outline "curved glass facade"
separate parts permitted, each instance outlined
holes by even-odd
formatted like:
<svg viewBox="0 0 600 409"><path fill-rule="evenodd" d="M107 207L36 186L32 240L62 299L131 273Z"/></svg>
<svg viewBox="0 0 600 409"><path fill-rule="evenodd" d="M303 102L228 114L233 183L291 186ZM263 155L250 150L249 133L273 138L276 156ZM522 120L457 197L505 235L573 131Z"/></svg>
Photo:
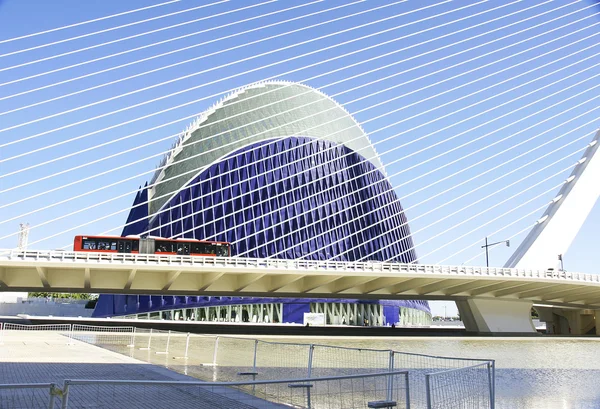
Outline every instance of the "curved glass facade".
<svg viewBox="0 0 600 409"><path fill-rule="evenodd" d="M145 217L144 221L129 224L122 234L148 234L164 237L183 237L231 242L232 255L243 257L271 257L284 259L391 260L408 263L416 259L407 221L398 198L387 180L370 142L353 118L331 99L305 86L285 83L272 83L248 88L221 102L220 108L211 110L182 137L165 163L166 169L155 176L156 188L144 188L136 198L129 221ZM217 297L101 296L94 316L150 314L155 311L180 311L188 319L224 318L214 307L226 305L277 304L281 308L272 308L270 314L279 322L298 322L303 312L316 312L324 302L344 316L345 322L355 324L366 314L378 325L397 323L425 324L430 317L429 305L424 301L293 300ZM236 118L263 114L271 98L279 102L271 105L269 115L299 106L309 101L318 102L275 120L258 121L259 129L268 129L265 137L245 138L252 126L241 127L223 120L228 112ZM342 323L340 315L329 319L328 323ZM258 315L258 322L262 322L261 313L253 314L253 310L245 316ZM306 115L314 115L309 124L305 119ZM231 310L224 319L232 320ZM215 155L202 155L203 149ZM358 311L348 305L361 305ZM300 100L291 103L295 94ZM341 125L334 126L338 118Z"/></svg>

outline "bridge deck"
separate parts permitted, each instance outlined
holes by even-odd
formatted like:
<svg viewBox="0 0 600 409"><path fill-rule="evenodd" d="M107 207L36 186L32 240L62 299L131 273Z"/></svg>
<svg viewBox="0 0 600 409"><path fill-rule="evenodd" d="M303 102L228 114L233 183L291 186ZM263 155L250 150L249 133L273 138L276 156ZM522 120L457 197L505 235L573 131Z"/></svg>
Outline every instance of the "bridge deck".
<svg viewBox="0 0 600 409"><path fill-rule="evenodd" d="M272 296L395 299L435 299L458 300L469 298L488 298L531 301L544 304L594 308L600 308L600 275L548 270L539 270L369 262L351 262L205 257L47 251L0 251L0 291L35 291L167 294L190 295Z"/></svg>

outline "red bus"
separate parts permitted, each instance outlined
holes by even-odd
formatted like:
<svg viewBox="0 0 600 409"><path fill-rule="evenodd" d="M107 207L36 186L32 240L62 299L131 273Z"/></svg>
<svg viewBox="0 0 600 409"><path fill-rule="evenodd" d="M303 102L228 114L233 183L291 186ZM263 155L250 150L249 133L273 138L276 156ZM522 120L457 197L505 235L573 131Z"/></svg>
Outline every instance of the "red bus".
<svg viewBox="0 0 600 409"><path fill-rule="evenodd" d="M188 238L182 239L171 239L156 237L152 237L142 238L134 236L123 237L115 236L75 236L73 250L84 252L125 253L154 254L205 256L231 257L230 243L225 242L203 241Z"/></svg>

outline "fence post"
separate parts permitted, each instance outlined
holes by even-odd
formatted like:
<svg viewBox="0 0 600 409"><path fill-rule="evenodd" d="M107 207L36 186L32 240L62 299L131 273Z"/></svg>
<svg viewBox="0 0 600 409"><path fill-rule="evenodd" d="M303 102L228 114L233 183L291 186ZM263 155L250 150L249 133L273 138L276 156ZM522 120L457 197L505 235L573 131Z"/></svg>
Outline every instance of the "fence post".
<svg viewBox="0 0 600 409"><path fill-rule="evenodd" d="M405 396L406 402L406 406L405 404L406 409L410 409L410 386L409 377L409 373L408 370L405 374L405 380L406 398Z"/></svg>
<svg viewBox="0 0 600 409"><path fill-rule="evenodd" d="M61 409L67 409L68 407L68 402L69 384L69 380L65 380L64 382L64 386L62 392L62 396Z"/></svg>
<svg viewBox="0 0 600 409"><path fill-rule="evenodd" d="M189 342L190 338L190 334L188 331L186 338L186 343L185 350L184 359L188 359Z"/></svg>
<svg viewBox="0 0 600 409"><path fill-rule="evenodd" d="M49 400L48 409L54 409L54 405L56 390L56 386L53 382L50 386L50 391L49 389L50 396Z"/></svg>
<svg viewBox="0 0 600 409"><path fill-rule="evenodd" d="M171 330L168 330L168 334L167 339L166 349L165 353L168 354L169 350L170 340Z"/></svg>
<svg viewBox="0 0 600 409"><path fill-rule="evenodd" d="M215 343L213 357L213 366L216 366L217 364L217 358L219 341L219 337L217 336L215 340Z"/></svg>
<svg viewBox="0 0 600 409"><path fill-rule="evenodd" d="M490 405L490 409L495 409L495 361L492 361L488 363L488 377L489 387Z"/></svg>
<svg viewBox="0 0 600 409"><path fill-rule="evenodd" d="M430 374L426 374L425 377L426 397L427 409L431 409L432 407L431 397L430 384Z"/></svg>
<svg viewBox="0 0 600 409"><path fill-rule="evenodd" d="M69 324L69 340L67 344L68 345L74 345L73 338L74 340L73 328L74 324Z"/></svg>
<svg viewBox="0 0 600 409"><path fill-rule="evenodd" d="M309 347L308 367L308 378L311 378L312 373L313 355L314 348L314 344L310 344Z"/></svg>
<svg viewBox="0 0 600 409"><path fill-rule="evenodd" d="M133 348L135 347L135 341L136 327L133 327L132 333L131 336L131 341L129 345L127 345L128 347Z"/></svg>
<svg viewBox="0 0 600 409"><path fill-rule="evenodd" d="M258 345L258 341L256 338L254 348L253 365L253 372L257 373L257 353Z"/></svg>
<svg viewBox="0 0 600 409"><path fill-rule="evenodd" d="M392 401L393 399L393 375L389 375L388 377L387 394L386 400L388 401ZM393 373L394 369L394 351L390 349L389 356L388 371Z"/></svg>

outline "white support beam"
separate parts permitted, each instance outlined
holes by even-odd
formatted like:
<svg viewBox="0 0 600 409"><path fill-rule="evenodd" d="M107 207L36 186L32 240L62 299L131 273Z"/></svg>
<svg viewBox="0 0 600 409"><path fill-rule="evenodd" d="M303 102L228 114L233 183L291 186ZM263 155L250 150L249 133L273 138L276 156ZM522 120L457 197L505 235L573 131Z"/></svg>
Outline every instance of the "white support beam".
<svg viewBox="0 0 600 409"><path fill-rule="evenodd" d="M125 285L125 289L127 290L131 289L131 286L136 275L137 271L137 269L131 269L128 276L127 282ZM89 271L87 271L86 274L86 282L87 282Z"/></svg>
<svg viewBox="0 0 600 409"><path fill-rule="evenodd" d="M468 292L472 296L477 296L485 294L494 293L494 295L498 294L498 291L503 290L508 291L506 295L512 294L514 288L522 286L527 283L520 282L516 281L511 281L507 282L497 283L476 289Z"/></svg>
<svg viewBox="0 0 600 409"><path fill-rule="evenodd" d="M382 290L386 288L409 280L411 278L389 278L380 278L376 280L367 283L359 287L361 292L367 294L372 294Z"/></svg>
<svg viewBox="0 0 600 409"><path fill-rule="evenodd" d="M180 275L182 272L182 270L178 270L174 271L171 271L167 273L166 281L162 289L164 291L168 291L171 287L175 281ZM135 275L135 271L133 271L133 275ZM131 278L132 280L133 282L133 278Z"/></svg>
<svg viewBox="0 0 600 409"><path fill-rule="evenodd" d="M418 287L428 284L432 282L432 280L428 278L416 278L411 280L405 281L401 283L393 285L389 289L390 294L400 294L409 291L418 292ZM435 280L436 282L439 280Z"/></svg>
<svg viewBox="0 0 600 409"><path fill-rule="evenodd" d="M241 292L248 288L249 287L255 284L262 278L266 276L266 273L258 273L254 274L248 274L242 275L238 277L238 285L235 289L236 292Z"/></svg>
<svg viewBox="0 0 600 409"><path fill-rule="evenodd" d="M519 298L523 298L525 299L533 297L540 297L546 294L550 294L559 291L564 291L564 286L561 284L551 283L553 284L541 285L531 290L523 292L519 294Z"/></svg>
<svg viewBox="0 0 600 409"><path fill-rule="evenodd" d="M50 289L50 285L48 279L47 269L39 266L36 266L36 270L40 279L41 282L44 289Z"/></svg>
<svg viewBox="0 0 600 409"><path fill-rule="evenodd" d="M330 287L333 294L338 294L351 289L373 281L379 277L351 277L345 277L333 283Z"/></svg>
<svg viewBox="0 0 600 409"><path fill-rule="evenodd" d="M329 276L315 276L305 277L303 281L304 288L302 292L308 293L313 291L344 277L340 275L335 275Z"/></svg>
<svg viewBox="0 0 600 409"><path fill-rule="evenodd" d="M86 268L88 267L84 268L84 287L86 290L90 290L91 288L91 277L90 268Z"/></svg>
<svg viewBox="0 0 600 409"><path fill-rule="evenodd" d="M0 289L7 289L8 287L8 286L5 280L5 270L7 270L3 267L0 267Z"/></svg>
<svg viewBox="0 0 600 409"><path fill-rule="evenodd" d="M201 279L202 283L199 287L198 290L200 292L207 290L207 288L216 283L225 273L223 270L222 272L218 272L210 273L203 275Z"/></svg>
<svg viewBox="0 0 600 409"><path fill-rule="evenodd" d="M463 284L462 282L456 280L450 279L445 279L438 282L426 285L422 287L420 293L423 295L434 293L446 289L450 289L456 286Z"/></svg>
<svg viewBox="0 0 600 409"><path fill-rule="evenodd" d="M470 291L480 288L489 286L491 284L496 284L500 282L496 280L480 280L472 279L467 281L463 285L455 286L447 290L443 291L444 295L449 296L453 296L459 294L465 293L470 295Z"/></svg>

